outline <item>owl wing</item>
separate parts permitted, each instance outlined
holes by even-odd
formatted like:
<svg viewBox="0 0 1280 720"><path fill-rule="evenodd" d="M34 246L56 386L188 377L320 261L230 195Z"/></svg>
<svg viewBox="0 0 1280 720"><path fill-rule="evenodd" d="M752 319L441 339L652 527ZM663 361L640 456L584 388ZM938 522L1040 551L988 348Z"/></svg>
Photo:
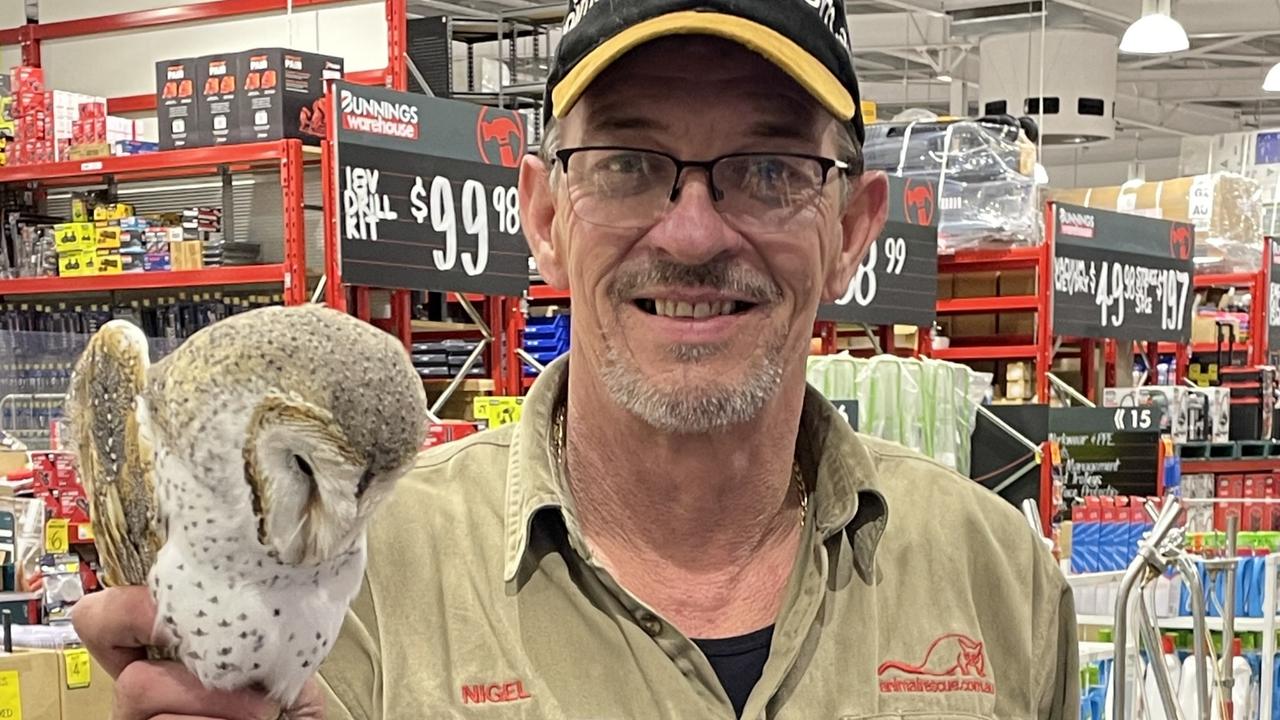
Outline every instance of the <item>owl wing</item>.
<svg viewBox="0 0 1280 720"><path fill-rule="evenodd" d="M79 475L89 498L96 546L102 565L105 586L144 585L164 538L156 520L155 471L154 452L144 430L145 414L138 411L150 364L148 342L141 329L125 320L110 321L93 335L73 371L67 405L71 445L77 459Z"/></svg>

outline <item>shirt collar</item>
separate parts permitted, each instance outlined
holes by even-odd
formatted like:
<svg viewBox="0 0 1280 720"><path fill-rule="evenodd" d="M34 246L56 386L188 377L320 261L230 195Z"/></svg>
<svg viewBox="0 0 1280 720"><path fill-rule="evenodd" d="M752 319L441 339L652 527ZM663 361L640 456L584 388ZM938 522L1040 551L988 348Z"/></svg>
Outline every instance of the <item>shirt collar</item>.
<svg viewBox="0 0 1280 720"><path fill-rule="evenodd" d="M874 576L874 555L888 518L888 507L878 487L877 467L869 451L850 426L816 389L807 387L796 454L811 492L810 502L816 529L824 541L842 530L849 532L855 565L863 579L870 582ZM531 389L522 406L521 419L512 436L508 469L505 509L506 552L504 578L508 583L516 578L527 551L536 516L544 509L559 508L571 532L578 526L572 517L572 501L554 452L553 421L557 407L563 399L568 376L568 359L564 356L547 366Z"/></svg>

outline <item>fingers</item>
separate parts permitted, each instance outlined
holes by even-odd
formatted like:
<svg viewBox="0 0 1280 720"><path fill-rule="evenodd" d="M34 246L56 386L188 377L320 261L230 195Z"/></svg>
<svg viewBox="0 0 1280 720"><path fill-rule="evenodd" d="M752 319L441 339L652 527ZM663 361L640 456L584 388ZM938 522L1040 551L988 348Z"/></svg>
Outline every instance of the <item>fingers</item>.
<svg viewBox="0 0 1280 720"><path fill-rule="evenodd" d="M73 625L81 640L90 652L114 679L131 663L146 658L145 648L152 643L155 613L154 604L147 589L143 587L119 587L88 594L76 604L72 613Z"/></svg>
<svg viewBox="0 0 1280 720"><path fill-rule="evenodd" d="M276 720L280 714L279 709L261 694L247 691L230 692L206 689L182 664L170 662L134 662L126 667L116 680L116 706L113 720L152 720L157 717L176 717L186 719L241 720Z"/></svg>

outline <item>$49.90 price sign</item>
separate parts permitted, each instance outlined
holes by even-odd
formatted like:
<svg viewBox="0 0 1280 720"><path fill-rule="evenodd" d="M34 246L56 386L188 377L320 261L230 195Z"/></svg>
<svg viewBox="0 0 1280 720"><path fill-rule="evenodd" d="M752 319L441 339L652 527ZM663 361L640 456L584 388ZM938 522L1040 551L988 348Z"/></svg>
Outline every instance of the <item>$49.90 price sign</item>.
<svg viewBox="0 0 1280 720"><path fill-rule="evenodd" d="M1053 331L1056 335L1127 340L1186 342L1190 339L1194 268L1193 257L1194 227L1186 224L1054 203L1051 207L1054 228L1053 303Z"/></svg>
<svg viewBox="0 0 1280 720"><path fill-rule="evenodd" d="M528 250L521 229L516 185L519 161L525 151L525 124L521 116L511 111L340 82L335 88L338 108L333 124L343 282L376 287L518 295L528 287Z"/></svg>
<svg viewBox="0 0 1280 720"><path fill-rule="evenodd" d="M885 229L867 251L846 292L833 303L819 306L818 320L879 325L900 324L922 326L930 326L936 316L937 278L937 223L940 212L936 182L890 176L890 207Z"/></svg>

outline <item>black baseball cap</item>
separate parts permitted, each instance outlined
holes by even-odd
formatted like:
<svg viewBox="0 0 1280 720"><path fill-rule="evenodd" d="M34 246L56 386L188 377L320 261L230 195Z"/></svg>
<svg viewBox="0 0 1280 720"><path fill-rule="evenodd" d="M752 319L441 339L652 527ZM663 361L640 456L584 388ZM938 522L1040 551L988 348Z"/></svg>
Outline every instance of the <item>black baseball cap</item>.
<svg viewBox="0 0 1280 720"><path fill-rule="evenodd" d="M843 0L570 0L562 37L548 78L545 118L563 118L590 85L610 65L636 47L662 37L687 34L715 36L737 42L768 59L794 79L837 118L851 125L860 143L866 137Z"/></svg>

